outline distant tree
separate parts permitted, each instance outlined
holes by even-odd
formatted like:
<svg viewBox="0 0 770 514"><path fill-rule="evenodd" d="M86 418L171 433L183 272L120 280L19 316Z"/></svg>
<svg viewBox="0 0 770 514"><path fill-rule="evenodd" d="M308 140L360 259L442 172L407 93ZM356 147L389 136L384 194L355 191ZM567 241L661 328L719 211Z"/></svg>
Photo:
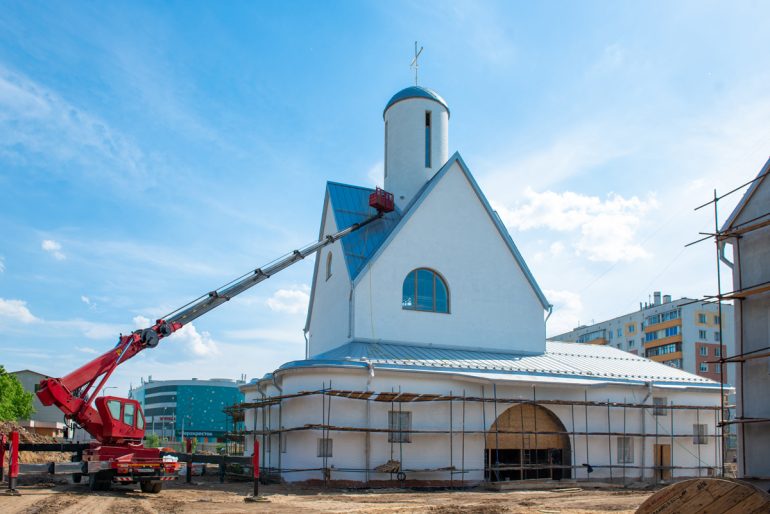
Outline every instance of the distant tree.
<svg viewBox="0 0 770 514"><path fill-rule="evenodd" d="M145 446L148 447L155 448L160 446L160 437L157 435L153 433L146 435L145 440Z"/></svg>
<svg viewBox="0 0 770 514"><path fill-rule="evenodd" d="M34 411L33 404L33 394L25 391L21 383L14 375L7 373L3 366L0 364L0 421L16 421L20 419L29 419Z"/></svg>

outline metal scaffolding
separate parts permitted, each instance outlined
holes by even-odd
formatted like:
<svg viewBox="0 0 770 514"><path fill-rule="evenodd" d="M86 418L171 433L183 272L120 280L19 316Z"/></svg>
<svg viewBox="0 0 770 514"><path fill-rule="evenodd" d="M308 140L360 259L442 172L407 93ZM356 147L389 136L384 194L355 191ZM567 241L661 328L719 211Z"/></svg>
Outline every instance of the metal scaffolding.
<svg viewBox="0 0 770 514"><path fill-rule="evenodd" d="M663 440L673 449L684 439L712 440L721 444L722 433L698 435L691 433L674 433L674 413L694 411L699 422L702 414L713 413L715 424L720 421L721 405L686 405L601 401L538 399L535 386L531 399L500 397L494 384L491 397L482 388L482 396L468 396L465 390L460 394L421 394L397 391L383 392L333 389L330 382L316 390L266 397L260 400L236 404L225 409L233 418L243 418L246 411L254 409L254 421L251 428L231 434L238 437L260 439L262 466L267 473L278 474L312 471L320 471L324 484L329 482L332 472L364 472L368 484L372 473L384 473L403 482L407 473L446 472L448 477L443 486L466 486L465 475L471 472L483 472L484 481L497 482L502 472L517 470L523 478L527 473L560 470L560 475L567 471L573 480L577 470L591 471L595 469L606 469L612 482L639 478L629 475L628 470L652 470L655 482L670 477L673 470L687 470L698 476L713 476L717 466L702 463L699 444L696 457L699 466L684 466L674 465L672 452L670 465L613 463L613 437L631 437L643 439L642 453L649 448L648 440L656 444ZM286 446L286 434L312 431L328 441L331 433L394 434L399 436L389 438L390 462L372 467L366 454L367 468L330 467L327 452L320 452L320 467L300 468L282 467L280 457ZM409 428L386 426L351 426L333 423L331 404L334 399L367 402L367 410L370 403L388 404L391 412L401 414L403 405L445 401L450 416L444 428ZM485 430L487 404L498 421L498 406L504 410L513 405L552 406L568 406L573 422L570 430L537 429L537 415L533 430L515 430L502 428L496 423L493 429ZM533 438L537 449L537 437L564 436L570 439L570 463L525 463L523 458L515 465L502 463L498 453L500 438L507 435ZM412 435L447 435L447 466L432 468L404 468L403 464ZM277 408L279 420L284 403L295 399L320 397L320 422L285 427L280 422L275 429L271 421L272 412ZM495 448L489 449L483 468L468 468L464 460L467 436L495 437ZM634 410L649 410L652 416L669 416L670 429L668 434L659 433L659 421L655 421L655 431L628 431L627 413ZM608 464L578 463L575 456L575 447L583 438L589 455L589 439L594 446L601 437L606 437L609 450ZM481 404L482 429L467 427L466 412L469 404ZM597 430L588 430L588 419L598 420L600 410L607 424ZM575 410L582 410L586 423L584 430L577 430L575 423ZM619 411L623 414L622 424L613 427L610 413ZM277 468L267 461L272 451L278 451ZM461 421L459 427L455 425L454 410L459 409ZM278 438L278 447L274 448L274 435ZM458 460L455 453L459 447L461 453ZM256 425L259 416L261 428ZM718 457L715 444L715 462Z"/></svg>
<svg viewBox="0 0 770 514"><path fill-rule="evenodd" d="M715 242L716 249L715 260L716 264L717 294L704 296L704 302L716 302L719 307L719 329L721 335L723 322L721 307L723 302L730 301L740 302L760 294L770 291L770 281L745 287L739 282L733 291L723 292L720 261L722 247L727 240L737 241L746 234L770 226L770 211L723 230L719 227L719 201L764 178L770 171L765 171L753 179L722 195L718 195L715 189L711 200L695 208L696 211L713 205L714 232L701 232L702 238L685 246L690 246L711 239ZM767 342L768 346L749 351L743 351L743 330L736 332L736 353L732 355L721 354L719 359L706 362L720 364L720 380L724 385L725 377L725 364L739 364L741 373L737 373L738 381L736 391L740 396L743 406L744 376L744 363L749 360L770 357L770 341ZM745 417L741 415L730 419L729 408L723 386L721 395L723 419L719 424L721 428L737 425L742 431L745 424L758 423L770 423L770 418ZM721 444L722 477L725 474L724 456L726 452L724 436ZM746 461L746 447L742 446L743 462ZM743 327L743 310L739 309L741 326Z"/></svg>

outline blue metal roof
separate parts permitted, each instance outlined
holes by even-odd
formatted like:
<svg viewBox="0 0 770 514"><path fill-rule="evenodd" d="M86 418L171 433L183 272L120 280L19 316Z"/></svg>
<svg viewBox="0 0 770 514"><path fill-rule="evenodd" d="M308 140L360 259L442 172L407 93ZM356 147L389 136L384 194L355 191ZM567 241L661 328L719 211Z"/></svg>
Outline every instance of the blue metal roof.
<svg viewBox="0 0 770 514"><path fill-rule="evenodd" d="M400 211L396 210L384 215L380 220L370 224L342 238L341 243L347 267L351 281L355 278L382 244L401 219ZM369 206L368 201L373 189L332 182L327 182L327 189L336 224L339 230L363 221L377 213L375 209Z"/></svg>
<svg viewBox="0 0 770 514"><path fill-rule="evenodd" d="M433 100L439 103L445 107L449 116L449 109L445 100L433 90L419 86L412 86L404 89L395 94L388 102L383 112L383 117L388 109L397 102L411 98L421 98Z"/></svg>
<svg viewBox="0 0 770 514"><path fill-rule="evenodd" d="M427 346L392 343L382 343L353 341L310 359L285 363L279 370L313 367L364 367L371 364L380 369L391 369L407 371L449 372L498 379L539 380L546 378L558 378L560 382L576 381L634 383L652 382L658 385L693 387L718 388L719 384L709 379L607 346L547 341L545 353L532 355L498 350L477 350L470 348Z"/></svg>

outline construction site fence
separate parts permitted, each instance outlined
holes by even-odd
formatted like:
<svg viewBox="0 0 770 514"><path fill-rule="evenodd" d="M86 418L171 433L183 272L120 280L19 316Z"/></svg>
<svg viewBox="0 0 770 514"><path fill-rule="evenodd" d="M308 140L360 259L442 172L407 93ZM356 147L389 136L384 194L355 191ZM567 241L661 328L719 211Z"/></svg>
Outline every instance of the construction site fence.
<svg viewBox="0 0 770 514"><path fill-rule="evenodd" d="M7 478L9 490L15 491L18 477L25 474L73 475L84 473L82 458L83 451L91 447L91 443L20 443L18 432L12 432L8 438L5 434L0 434L0 481ZM160 452L161 456L174 456L186 467L185 477L187 482L191 483L193 464L218 464L220 482L224 482L226 476L234 476L244 478L252 478L252 457L174 452ZM72 462L51 462L34 464L21 462L20 455L21 451L30 452L50 452L73 453ZM8 463L6 474L6 452Z"/></svg>

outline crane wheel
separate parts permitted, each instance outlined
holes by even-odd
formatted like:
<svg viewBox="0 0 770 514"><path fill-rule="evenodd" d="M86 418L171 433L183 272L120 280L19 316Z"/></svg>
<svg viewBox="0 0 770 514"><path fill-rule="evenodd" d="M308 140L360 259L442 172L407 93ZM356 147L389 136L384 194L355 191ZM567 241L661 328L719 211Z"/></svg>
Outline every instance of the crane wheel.
<svg viewBox="0 0 770 514"><path fill-rule="evenodd" d="M93 474L89 474L89 489L92 491L106 491L110 489L111 485L112 475L108 472L101 471Z"/></svg>
<svg viewBox="0 0 770 514"><path fill-rule="evenodd" d="M161 492L162 488L162 481L141 481L140 484L141 491L144 493L157 494Z"/></svg>

